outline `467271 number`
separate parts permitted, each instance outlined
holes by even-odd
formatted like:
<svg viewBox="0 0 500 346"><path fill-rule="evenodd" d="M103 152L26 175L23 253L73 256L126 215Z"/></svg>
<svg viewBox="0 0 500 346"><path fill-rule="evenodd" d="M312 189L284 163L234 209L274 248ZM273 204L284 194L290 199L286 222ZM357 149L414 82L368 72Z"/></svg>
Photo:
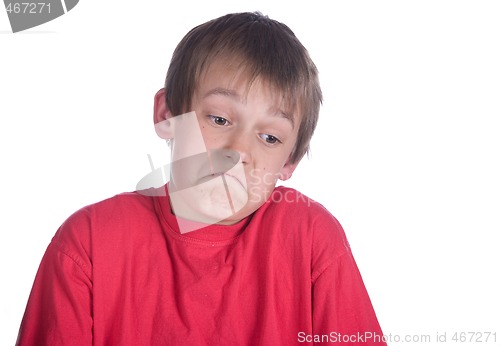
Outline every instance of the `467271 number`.
<svg viewBox="0 0 500 346"><path fill-rule="evenodd" d="M452 339L454 342L458 342L462 343L467 342L484 343L491 342L496 342L497 340L497 333L495 332L456 332L452 335Z"/></svg>
<svg viewBox="0 0 500 346"><path fill-rule="evenodd" d="M24 2L20 3L10 3L6 6L6 10L10 15L11 13L18 14L32 14L51 13L50 3L46 3L40 2L36 3L32 2Z"/></svg>

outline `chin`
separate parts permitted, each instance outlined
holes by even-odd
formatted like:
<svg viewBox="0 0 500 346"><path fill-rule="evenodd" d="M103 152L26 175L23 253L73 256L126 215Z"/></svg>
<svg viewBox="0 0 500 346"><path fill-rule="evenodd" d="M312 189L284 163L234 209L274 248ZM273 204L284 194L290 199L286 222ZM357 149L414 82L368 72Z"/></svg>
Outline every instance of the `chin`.
<svg viewBox="0 0 500 346"><path fill-rule="evenodd" d="M177 210L183 212L178 214L189 220L203 222L209 224L234 224L252 213L256 209L248 208L249 198L248 192L242 185L239 180L233 177L221 175L215 178L199 180L196 185L190 188L174 192L175 197L172 202L177 205Z"/></svg>

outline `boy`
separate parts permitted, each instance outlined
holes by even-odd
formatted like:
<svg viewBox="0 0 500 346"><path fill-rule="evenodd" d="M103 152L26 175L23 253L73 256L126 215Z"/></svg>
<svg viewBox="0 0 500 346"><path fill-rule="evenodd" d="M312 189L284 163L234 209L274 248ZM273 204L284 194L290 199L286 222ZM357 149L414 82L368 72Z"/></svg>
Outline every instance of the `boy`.
<svg viewBox="0 0 500 346"><path fill-rule="evenodd" d="M288 27L257 13L228 14L196 27L183 38L173 54L165 85L155 96L154 113L156 134L168 141L172 152L170 182L162 188L122 194L82 209L71 216L59 229L48 248L39 268L19 333L18 345L245 345L345 342L349 344L386 344L343 231L337 220L321 206L291 188L275 187L278 179L288 180L306 152L317 121L321 99L316 69L307 52Z"/></svg>

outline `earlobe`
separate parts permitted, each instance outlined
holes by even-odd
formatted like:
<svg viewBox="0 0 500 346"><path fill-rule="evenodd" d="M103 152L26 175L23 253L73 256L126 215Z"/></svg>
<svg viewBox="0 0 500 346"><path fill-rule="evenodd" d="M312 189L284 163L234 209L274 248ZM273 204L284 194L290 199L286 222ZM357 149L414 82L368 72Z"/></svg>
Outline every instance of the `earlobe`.
<svg viewBox="0 0 500 346"><path fill-rule="evenodd" d="M170 119L172 116L170 112L167 107L165 99L165 88L161 88L156 94L154 98L154 122L155 130L158 136L163 139L169 139L173 138L174 130Z"/></svg>
<svg viewBox="0 0 500 346"><path fill-rule="evenodd" d="M298 165L299 161L295 163L290 163L290 161L287 161L280 171L279 175L279 179L283 181L287 180L291 178L294 171Z"/></svg>

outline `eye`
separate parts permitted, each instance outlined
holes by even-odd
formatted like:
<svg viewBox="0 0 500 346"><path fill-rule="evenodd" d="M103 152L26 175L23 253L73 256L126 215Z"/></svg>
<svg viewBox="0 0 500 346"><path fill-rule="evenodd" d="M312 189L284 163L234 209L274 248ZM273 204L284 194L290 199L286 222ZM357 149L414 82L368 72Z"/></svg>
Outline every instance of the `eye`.
<svg viewBox="0 0 500 346"><path fill-rule="evenodd" d="M281 141L276 137L272 135L268 134L260 134L260 136L266 143L271 144L281 143Z"/></svg>
<svg viewBox="0 0 500 346"><path fill-rule="evenodd" d="M208 117L215 125L222 126L226 126L230 124L230 122L226 119L222 117L214 115L208 115Z"/></svg>

